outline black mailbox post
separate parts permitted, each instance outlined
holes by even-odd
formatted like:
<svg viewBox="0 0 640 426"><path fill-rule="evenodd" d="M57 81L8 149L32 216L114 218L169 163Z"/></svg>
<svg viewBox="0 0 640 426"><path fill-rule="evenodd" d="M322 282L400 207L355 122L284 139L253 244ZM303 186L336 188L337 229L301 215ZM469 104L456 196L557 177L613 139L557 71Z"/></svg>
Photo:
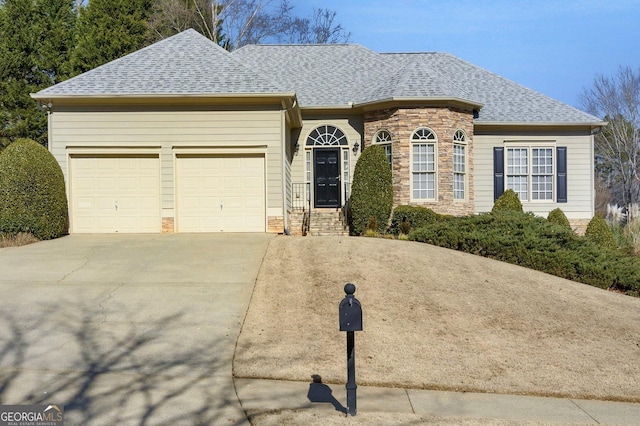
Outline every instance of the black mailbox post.
<svg viewBox="0 0 640 426"><path fill-rule="evenodd" d="M356 391L357 387L355 379L355 356L354 331L362 331L362 311L360 302L353 295L356 289L355 285L348 283L344 288L346 295L339 305L339 315L340 331L347 331L347 382L346 386L347 398L347 412L352 416L356 416Z"/></svg>

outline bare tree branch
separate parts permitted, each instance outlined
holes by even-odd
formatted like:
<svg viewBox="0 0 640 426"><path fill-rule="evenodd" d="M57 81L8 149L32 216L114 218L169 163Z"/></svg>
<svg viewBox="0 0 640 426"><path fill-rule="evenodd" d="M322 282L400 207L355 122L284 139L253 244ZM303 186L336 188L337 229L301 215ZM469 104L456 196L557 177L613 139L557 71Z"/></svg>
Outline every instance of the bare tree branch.
<svg viewBox="0 0 640 426"><path fill-rule="evenodd" d="M309 43L347 43L351 35L339 24L335 23L336 12L326 9L315 9L311 18L301 18L293 14L293 7L288 0L156 0L155 10L149 22L153 41L169 36L189 28L194 28L218 44L232 51L247 44L255 44L267 42Z"/></svg>
<svg viewBox="0 0 640 426"><path fill-rule="evenodd" d="M612 187L616 202L625 205L640 202L640 69L635 71L628 67L620 67L617 73L610 77L599 75L594 79L593 87L584 89L579 98L582 106L589 112L601 118L609 123L596 137L596 152L602 156L610 172L608 177L619 185L618 189Z"/></svg>

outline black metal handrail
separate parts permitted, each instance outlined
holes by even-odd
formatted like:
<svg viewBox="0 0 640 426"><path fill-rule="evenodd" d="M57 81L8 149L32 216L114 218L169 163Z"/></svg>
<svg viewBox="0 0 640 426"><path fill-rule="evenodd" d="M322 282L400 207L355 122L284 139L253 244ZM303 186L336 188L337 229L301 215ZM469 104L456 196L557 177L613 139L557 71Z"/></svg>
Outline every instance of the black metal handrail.
<svg viewBox="0 0 640 426"><path fill-rule="evenodd" d="M306 211L310 206L309 195L309 183L292 183L292 209L296 211Z"/></svg>

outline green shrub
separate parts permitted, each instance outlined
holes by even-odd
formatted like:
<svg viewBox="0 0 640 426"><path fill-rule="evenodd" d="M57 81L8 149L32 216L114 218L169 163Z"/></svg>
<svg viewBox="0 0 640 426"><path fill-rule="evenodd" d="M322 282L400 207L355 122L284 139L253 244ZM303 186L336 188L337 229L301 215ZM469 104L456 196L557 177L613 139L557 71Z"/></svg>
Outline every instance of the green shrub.
<svg viewBox="0 0 640 426"><path fill-rule="evenodd" d="M618 248L612 231L601 214L597 213L588 224L585 234L585 237L590 241L603 247L611 249Z"/></svg>
<svg viewBox="0 0 640 426"><path fill-rule="evenodd" d="M522 204L518 196L512 189L508 189L496 200L493 207L492 212L504 211L523 212Z"/></svg>
<svg viewBox="0 0 640 426"><path fill-rule="evenodd" d="M444 217L429 226L415 230L409 234L409 239L423 242L487 257L541 271L561 277L606 289L616 289L631 295L640 295L640 259L603 246L593 242L588 238L575 235L572 230L564 226L558 225L529 213L501 212L464 217Z"/></svg>
<svg viewBox="0 0 640 426"><path fill-rule="evenodd" d="M442 216L425 207L419 206L414 206L402 205L396 207L393 211L390 229L388 231L396 235L403 234L408 234L411 230L427 226L434 223L439 220Z"/></svg>
<svg viewBox="0 0 640 426"><path fill-rule="evenodd" d="M21 232L29 233L42 240L56 238L66 234L68 230L68 209L63 174L57 162L48 150L33 140L25 139L18 139L0 153L0 233L11 235L15 235Z"/></svg>
<svg viewBox="0 0 640 426"><path fill-rule="evenodd" d="M556 208L549 213L547 220L552 223L569 228L571 230L571 226L569 221L564 213L560 208Z"/></svg>
<svg viewBox="0 0 640 426"><path fill-rule="evenodd" d="M391 170L382 146L372 145L364 150L355 167L349 207L349 227L352 235L362 235L370 224L375 224L377 232L382 233L386 229L393 204L393 188Z"/></svg>

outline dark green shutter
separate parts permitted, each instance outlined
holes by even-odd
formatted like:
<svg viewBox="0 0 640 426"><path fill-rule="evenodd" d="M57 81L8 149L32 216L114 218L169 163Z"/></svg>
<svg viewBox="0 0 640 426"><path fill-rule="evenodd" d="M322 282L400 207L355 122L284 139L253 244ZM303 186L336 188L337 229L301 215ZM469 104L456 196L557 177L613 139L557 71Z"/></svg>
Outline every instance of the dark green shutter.
<svg viewBox="0 0 640 426"><path fill-rule="evenodd" d="M504 191L504 147L494 147L493 155L494 171L494 201L497 200Z"/></svg>
<svg viewBox="0 0 640 426"><path fill-rule="evenodd" d="M556 147L557 159L557 203L567 203L568 199L567 194L567 147Z"/></svg>

